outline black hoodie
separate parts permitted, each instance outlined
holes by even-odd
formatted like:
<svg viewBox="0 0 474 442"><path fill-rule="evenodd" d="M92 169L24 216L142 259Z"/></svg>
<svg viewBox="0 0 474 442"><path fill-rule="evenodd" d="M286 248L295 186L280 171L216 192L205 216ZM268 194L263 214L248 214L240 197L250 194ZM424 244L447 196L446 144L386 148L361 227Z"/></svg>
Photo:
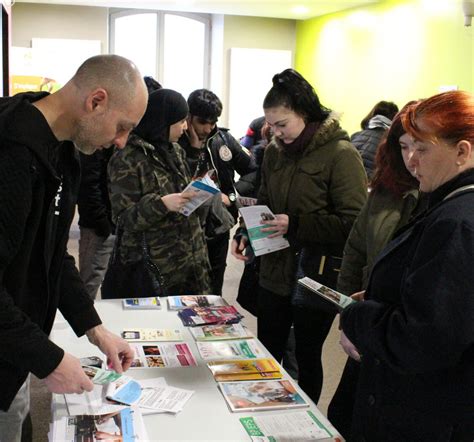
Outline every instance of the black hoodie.
<svg viewBox="0 0 474 442"><path fill-rule="evenodd" d="M66 248L80 181L80 169L75 148L71 142L58 142L40 111L30 103L45 97L47 93L27 93L0 99L0 377L0 409L7 410L30 371L40 378L46 377L58 366L64 354L63 350L51 342L48 337L58 307L79 337L89 329L100 324L100 320L84 288L72 257L67 254Z"/></svg>

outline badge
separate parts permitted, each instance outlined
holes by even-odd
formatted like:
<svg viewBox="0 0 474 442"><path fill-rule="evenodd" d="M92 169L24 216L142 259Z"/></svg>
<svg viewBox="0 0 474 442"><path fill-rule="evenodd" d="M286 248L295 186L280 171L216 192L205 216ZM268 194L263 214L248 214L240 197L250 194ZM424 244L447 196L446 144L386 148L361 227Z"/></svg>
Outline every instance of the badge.
<svg viewBox="0 0 474 442"><path fill-rule="evenodd" d="M232 158L232 153L230 149L225 145L223 145L219 150L219 155L222 160L228 162L226 161L230 161Z"/></svg>

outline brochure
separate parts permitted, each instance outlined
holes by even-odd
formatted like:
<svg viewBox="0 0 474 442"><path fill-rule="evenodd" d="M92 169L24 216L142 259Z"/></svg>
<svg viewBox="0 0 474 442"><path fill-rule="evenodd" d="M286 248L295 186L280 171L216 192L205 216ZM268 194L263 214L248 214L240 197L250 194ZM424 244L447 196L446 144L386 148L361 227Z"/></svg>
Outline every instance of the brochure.
<svg viewBox="0 0 474 442"><path fill-rule="evenodd" d="M200 296L194 295L196 296L171 296L167 297L168 305L169 310L181 310L188 307L199 307L222 306L226 306L229 304L221 296L211 295L204 295Z"/></svg>
<svg viewBox="0 0 474 442"><path fill-rule="evenodd" d="M161 303L159 297L151 297L149 298L131 298L122 300L124 310L125 309L131 309L135 310L148 309L161 309Z"/></svg>
<svg viewBox="0 0 474 442"><path fill-rule="evenodd" d="M245 340L237 340L221 342L196 342L197 346L202 358L206 360L225 359L223 360L238 359L253 359L261 357L265 355L265 353L255 339L247 339Z"/></svg>
<svg viewBox="0 0 474 442"><path fill-rule="evenodd" d="M177 329L159 329L139 328L136 329L127 329L122 332L122 337L126 340L131 342L140 341L148 341L152 342L163 341L183 341L181 330Z"/></svg>
<svg viewBox="0 0 474 442"><path fill-rule="evenodd" d="M340 312L346 307L357 301L326 286L322 285L308 277L305 277L298 280L298 283L313 292L335 305Z"/></svg>
<svg viewBox="0 0 474 442"><path fill-rule="evenodd" d="M241 324L222 324L218 325L209 325L200 327L190 328L191 333L196 341L212 341L223 340L242 339L253 338L252 334Z"/></svg>
<svg viewBox="0 0 474 442"><path fill-rule="evenodd" d="M108 370L100 368L93 366L87 366L83 365L82 367L85 373L91 380L95 384L103 385L104 384L115 381L124 376L112 370Z"/></svg>
<svg viewBox="0 0 474 442"><path fill-rule="evenodd" d="M183 215L188 216L196 210L200 206L209 199L216 194L220 192L215 183L209 175L208 172L203 178L193 181L184 189L182 193L189 192L193 193L192 199L188 201L180 211Z"/></svg>
<svg viewBox="0 0 474 442"><path fill-rule="evenodd" d="M237 199L238 208L239 207L251 206L256 205L257 201L257 199L255 198L238 196Z"/></svg>
<svg viewBox="0 0 474 442"><path fill-rule="evenodd" d="M197 366L196 361L188 345L182 341L178 343L168 344L133 344L131 345L135 353L135 357L130 368L151 368Z"/></svg>
<svg viewBox="0 0 474 442"><path fill-rule="evenodd" d="M271 238L267 237L273 232L262 232L262 228L268 227L263 222L274 219L274 215L268 207L264 205L254 205L240 208L239 211L243 218L246 226L250 242L256 256L260 256L269 253L289 247L288 241L282 236Z"/></svg>
<svg viewBox="0 0 474 442"><path fill-rule="evenodd" d="M317 418L311 410L271 415L263 415L239 418L241 422L252 441L257 442L271 441L272 442L294 442L315 441L324 442L334 441L342 442L341 438L333 436L333 432L326 428Z"/></svg>
<svg viewBox="0 0 474 442"><path fill-rule="evenodd" d="M62 417L54 421L52 427L50 434L50 440L54 441L69 442L93 442L107 439L111 440L127 442L140 442L149 440L144 424L140 410L137 408L128 407L121 410L109 414L95 415L88 415L70 416Z"/></svg>
<svg viewBox="0 0 474 442"><path fill-rule="evenodd" d="M248 360L236 360L216 361L210 362L207 364L213 375L216 381L228 381L251 380L274 379L280 379L282 376L278 365L273 358L260 358L262 359Z"/></svg>
<svg viewBox="0 0 474 442"><path fill-rule="evenodd" d="M178 315L185 326L197 326L213 324L229 324L238 323L243 317L234 306L213 306L209 307L198 307L186 308L178 312Z"/></svg>
<svg viewBox="0 0 474 442"><path fill-rule="evenodd" d="M298 392L290 380L267 380L265 381L233 382L220 382L218 385L231 411L267 410L306 407L310 405Z"/></svg>

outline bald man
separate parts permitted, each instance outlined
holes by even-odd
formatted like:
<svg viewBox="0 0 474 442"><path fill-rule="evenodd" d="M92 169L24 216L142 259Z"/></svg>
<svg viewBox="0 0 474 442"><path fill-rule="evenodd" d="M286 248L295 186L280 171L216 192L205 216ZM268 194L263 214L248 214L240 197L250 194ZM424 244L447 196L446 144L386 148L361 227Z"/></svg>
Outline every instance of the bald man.
<svg viewBox="0 0 474 442"><path fill-rule="evenodd" d="M74 214L80 178L80 172L76 149L86 154L112 147L123 148L130 132L139 122L145 111L148 93L140 73L130 61L116 55L103 55L90 58L81 65L75 75L63 88L51 95L45 92L20 94L7 98L0 98L0 411L0 442L15 442L21 440L21 426L29 408L28 377L31 372L44 381L50 391L58 393L80 393L94 387L81 368L79 360L50 341L48 337L58 308L79 337L84 334L107 356L109 366L119 372L128 369L134 355L127 343L104 327L81 281L73 259L66 251L69 230Z"/></svg>

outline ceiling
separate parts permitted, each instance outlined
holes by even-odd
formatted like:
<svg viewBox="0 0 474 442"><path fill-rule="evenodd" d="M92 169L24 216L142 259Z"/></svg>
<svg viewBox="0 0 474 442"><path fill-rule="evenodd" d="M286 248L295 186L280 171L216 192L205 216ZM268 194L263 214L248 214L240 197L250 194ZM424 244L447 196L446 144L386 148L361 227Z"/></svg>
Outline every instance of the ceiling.
<svg viewBox="0 0 474 442"><path fill-rule="evenodd" d="M16 3L36 3L62 5L73 5L126 8L145 9L153 9L173 11L253 16L291 19L306 19L360 6L382 2L379 0L329 0L325 1L317 0L241 0L237 1L231 0L114 0L107 1L96 0L16 0Z"/></svg>

